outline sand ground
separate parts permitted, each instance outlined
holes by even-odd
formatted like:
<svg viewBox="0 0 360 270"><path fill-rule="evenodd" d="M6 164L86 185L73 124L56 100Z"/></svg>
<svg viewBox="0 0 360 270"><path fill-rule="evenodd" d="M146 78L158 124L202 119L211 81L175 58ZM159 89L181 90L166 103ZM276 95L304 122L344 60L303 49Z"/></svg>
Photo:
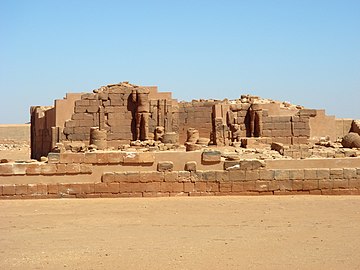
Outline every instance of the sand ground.
<svg viewBox="0 0 360 270"><path fill-rule="evenodd" d="M360 269L360 197L346 196L339 197L313 196L265 196L261 197L218 197L90 199L26 200L0 200L0 269L6 269Z"/></svg>

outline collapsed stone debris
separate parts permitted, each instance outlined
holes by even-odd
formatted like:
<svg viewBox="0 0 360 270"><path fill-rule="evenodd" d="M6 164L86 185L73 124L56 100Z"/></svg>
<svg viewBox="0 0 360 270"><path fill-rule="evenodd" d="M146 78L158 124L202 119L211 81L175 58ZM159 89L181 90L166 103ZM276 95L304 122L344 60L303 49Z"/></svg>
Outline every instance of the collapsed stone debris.
<svg viewBox="0 0 360 270"><path fill-rule="evenodd" d="M156 86L140 86L123 82L100 87L89 93L71 93L61 100L55 100L54 106L31 106L31 162L3 162L0 166L0 194L1 198L100 197L208 195L261 194L360 194L360 121L351 119L341 119L326 115L324 110L307 109L301 106L243 94L237 100L194 100L190 102L179 102L168 92L159 92Z"/></svg>

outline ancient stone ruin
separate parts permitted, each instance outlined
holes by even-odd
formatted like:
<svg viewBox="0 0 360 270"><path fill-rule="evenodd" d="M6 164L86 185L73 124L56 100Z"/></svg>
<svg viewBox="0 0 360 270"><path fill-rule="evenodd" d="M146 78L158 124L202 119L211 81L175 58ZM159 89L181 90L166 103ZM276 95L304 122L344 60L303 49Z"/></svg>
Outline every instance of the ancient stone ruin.
<svg viewBox="0 0 360 270"><path fill-rule="evenodd" d="M89 93L72 93L60 100L55 100L54 106L31 106L31 161L15 161L2 160L0 167L0 197L5 198L101 197L209 195L298 194L360 194L360 121L351 119L341 119L326 115L324 110L309 109L286 102L280 102L249 95L241 95L237 100L194 100L190 102L180 102L172 98L171 92L159 92L156 86L139 86L124 82L101 87Z"/></svg>

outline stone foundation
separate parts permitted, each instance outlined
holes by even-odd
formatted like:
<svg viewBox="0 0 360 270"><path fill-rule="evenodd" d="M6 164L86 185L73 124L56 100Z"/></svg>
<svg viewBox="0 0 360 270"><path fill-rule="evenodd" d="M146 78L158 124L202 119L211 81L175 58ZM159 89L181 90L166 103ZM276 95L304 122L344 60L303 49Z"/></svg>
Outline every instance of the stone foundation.
<svg viewBox="0 0 360 270"><path fill-rule="evenodd" d="M10 163L0 164L0 199L59 198L127 197L192 196L233 195L293 195L304 194L327 195L360 195L360 158L287 160L271 160L265 161L251 160L228 161L220 157L220 151L196 151L191 153L167 152L154 153L110 152L78 153L50 153L48 163Z"/></svg>

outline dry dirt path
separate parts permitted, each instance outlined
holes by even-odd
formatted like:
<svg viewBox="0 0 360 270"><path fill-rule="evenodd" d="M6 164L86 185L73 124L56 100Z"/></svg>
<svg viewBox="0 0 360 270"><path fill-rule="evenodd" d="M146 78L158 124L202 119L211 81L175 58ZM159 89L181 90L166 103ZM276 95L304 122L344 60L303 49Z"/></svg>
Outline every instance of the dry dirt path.
<svg viewBox="0 0 360 270"><path fill-rule="evenodd" d="M290 196L262 197L217 197L102 199L19 200L13 201L0 201L0 269L208 269L360 269L360 197Z"/></svg>

